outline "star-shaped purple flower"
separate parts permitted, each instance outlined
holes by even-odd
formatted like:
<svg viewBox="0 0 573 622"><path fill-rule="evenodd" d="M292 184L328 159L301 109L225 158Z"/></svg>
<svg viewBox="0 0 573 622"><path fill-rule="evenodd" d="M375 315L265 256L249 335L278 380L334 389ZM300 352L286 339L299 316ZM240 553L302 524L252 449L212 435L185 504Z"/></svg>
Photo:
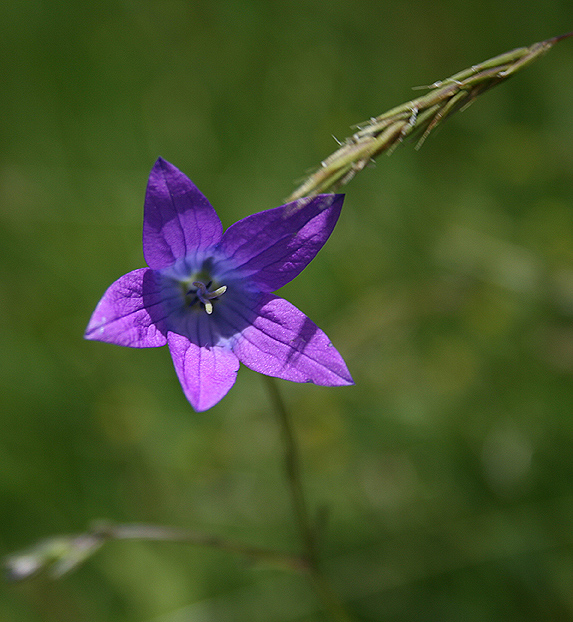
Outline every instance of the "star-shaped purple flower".
<svg viewBox="0 0 573 622"><path fill-rule="evenodd" d="M221 223L213 207L192 182L174 166L159 158L150 173L144 205L143 250L148 267L135 270L121 277L110 286L94 311L85 334L85 338L136 348L169 346L176 371L187 399L197 411L207 410L223 398L234 383L240 362L256 372L288 380L330 386L354 384L345 363L324 332L289 302L271 293L295 278L315 256L332 232L342 207L343 195L321 195L311 199L304 199L246 217L223 233Z"/></svg>

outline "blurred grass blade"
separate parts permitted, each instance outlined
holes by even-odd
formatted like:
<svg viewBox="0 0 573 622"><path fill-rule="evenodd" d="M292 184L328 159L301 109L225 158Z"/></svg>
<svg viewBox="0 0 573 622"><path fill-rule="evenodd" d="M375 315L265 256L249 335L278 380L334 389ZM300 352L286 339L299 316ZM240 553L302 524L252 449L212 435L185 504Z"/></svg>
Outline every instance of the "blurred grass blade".
<svg viewBox="0 0 573 622"><path fill-rule="evenodd" d="M559 41L573 35L569 33L525 47L518 48L457 73L450 77L427 86L428 93L392 109L358 126L358 131L341 143L338 149L288 197L289 201L334 190L347 183L372 160L382 152L390 152L406 138L413 135L419 137L418 148L431 131L452 114L470 105L479 95L504 81L545 54Z"/></svg>
<svg viewBox="0 0 573 622"><path fill-rule="evenodd" d="M28 549L9 556L3 560L6 579L13 581L19 581L30 578L43 572L48 572L52 578L57 579L74 570L84 563L106 543L113 540L144 540L181 542L220 549L246 556L256 561L280 568L298 572L307 572L309 568L306 559L277 551L269 550L199 532L162 526L139 524L114 524L106 522L98 522L86 533L56 536L41 541Z"/></svg>
<svg viewBox="0 0 573 622"><path fill-rule="evenodd" d="M10 580L15 581L23 580L45 571L50 572L53 578L58 578L78 567L99 549L107 541L103 534L95 532L85 534L56 536L41 541L25 551L7 557L4 561L5 576Z"/></svg>

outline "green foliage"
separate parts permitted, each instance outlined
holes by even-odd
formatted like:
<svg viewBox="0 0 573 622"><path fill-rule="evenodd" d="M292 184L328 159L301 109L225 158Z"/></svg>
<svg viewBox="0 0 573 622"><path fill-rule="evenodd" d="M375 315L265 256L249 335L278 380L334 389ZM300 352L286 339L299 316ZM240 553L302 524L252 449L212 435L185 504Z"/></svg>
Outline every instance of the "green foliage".
<svg viewBox="0 0 573 622"><path fill-rule="evenodd" d="M226 226L249 213L279 205L306 171L337 148L330 135L347 136L349 127L413 97L410 86L430 83L498 53L571 30L573 8L566 3L400 2L267 2L262 0L22 3L9 0L0 7L0 50L4 59L0 167L0 550L5 555L55 534L80 532L95 519L172 525L288 552L298 548L282 472L280 439L262 379L243 368L231 393L209 413L194 414L182 394L166 351L140 352L82 341L83 330L103 290L113 279L143 264L140 237L144 188L152 163L159 154L183 169L213 202ZM329 508L322 544L326 571L360 619L418 622L562 620L572 619L573 419L573 217L573 47L564 41L550 55L483 97L429 137L422 150L400 149L389 159L382 155L349 186L341 221L322 253L283 294L324 328L344 356L356 382L355 388L335 390L281 383L281 390L294 416L311 509ZM54 582L41 577L22 584L0 586L0 619L24 622L320 621L315 598L299 575L243 563L243 557L205 547L167 543L111 542L76 573Z"/></svg>

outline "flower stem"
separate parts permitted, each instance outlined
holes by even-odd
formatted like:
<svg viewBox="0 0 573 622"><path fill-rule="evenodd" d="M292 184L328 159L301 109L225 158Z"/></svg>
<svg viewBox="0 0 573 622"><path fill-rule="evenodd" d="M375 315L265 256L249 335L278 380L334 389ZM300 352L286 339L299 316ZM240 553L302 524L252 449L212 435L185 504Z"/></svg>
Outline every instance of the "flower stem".
<svg viewBox="0 0 573 622"><path fill-rule="evenodd" d="M287 480L289 486L293 511L303 546L303 554L313 587L324 608L335 622L351 622L352 619L320 568L317 543L316 530L310 517L305 499L302 481L298 446L291 419L274 377L262 376L267 386L272 404L277 414L282 431L283 441L285 449L285 468Z"/></svg>

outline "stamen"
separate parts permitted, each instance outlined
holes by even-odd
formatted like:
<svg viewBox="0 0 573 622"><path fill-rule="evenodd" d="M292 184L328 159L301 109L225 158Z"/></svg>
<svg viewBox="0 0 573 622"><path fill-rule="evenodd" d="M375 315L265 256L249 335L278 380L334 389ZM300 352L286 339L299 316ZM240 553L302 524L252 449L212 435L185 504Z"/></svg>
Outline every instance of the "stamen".
<svg viewBox="0 0 573 622"><path fill-rule="evenodd" d="M204 283L197 281L192 284L197 288L196 295L197 299L204 305L206 313L210 315L213 311L213 305L211 301L217 298L226 292L228 286L222 286L211 292L209 292L207 288L211 286L211 281L206 287Z"/></svg>

